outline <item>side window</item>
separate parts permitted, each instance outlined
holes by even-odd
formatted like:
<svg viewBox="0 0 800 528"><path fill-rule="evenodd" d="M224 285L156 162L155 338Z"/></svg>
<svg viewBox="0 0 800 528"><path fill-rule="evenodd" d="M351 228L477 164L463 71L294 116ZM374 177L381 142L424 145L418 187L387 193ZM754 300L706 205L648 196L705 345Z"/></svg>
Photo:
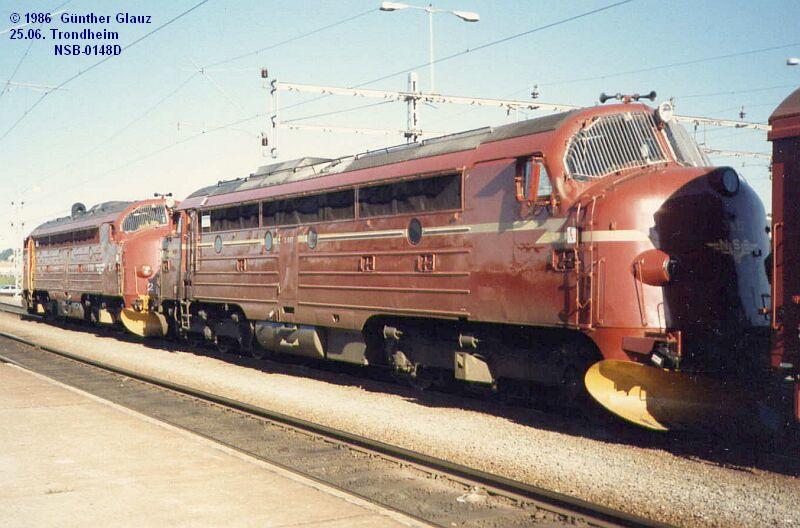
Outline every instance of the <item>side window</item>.
<svg viewBox="0 0 800 528"><path fill-rule="evenodd" d="M242 229L257 228L259 224L258 215L258 204L248 204L246 205L236 206L212 210L210 212L202 213L202 228L203 232L208 232L234 230Z"/></svg>
<svg viewBox="0 0 800 528"><path fill-rule="evenodd" d="M542 159L537 157L518 158L516 169L516 194L517 200L521 202L551 197L553 190L547 169ZM533 181L538 173L538 182ZM535 195L532 186L536 183Z"/></svg>
<svg viewBox="0 0 800 528"><path fill-rule="evenodd" d="M355 193L353 189L320 194L309 196L262 202L262 226L289 225L351 219L355 217Z"/></svg>
<svg viewBox="0 0 800 528"><path fill-rule="evenodd" d="M534 161L539 167L539 179L537 193L537 198L541 198L550 197L553 191L552 186L547 169L542 160L538 159Z"/></svg>
<svg viewBox="0 0 800 528"><path fill-rule="evenodd" d="M396 214L421 213L457 209L461 207L462 180L460 172L444 175L362 188L359 191L359 211L361 217L370 217Z"/></svg>
<svg viewBox="0 0 800 528"><path fill-rule="evenodd" d="M530 194L531 184L531 179L533 176L533 158L527 158L518 162L518 171L521 171L522 175L522 196L525 200L529 200L533 198Z"/></svg>

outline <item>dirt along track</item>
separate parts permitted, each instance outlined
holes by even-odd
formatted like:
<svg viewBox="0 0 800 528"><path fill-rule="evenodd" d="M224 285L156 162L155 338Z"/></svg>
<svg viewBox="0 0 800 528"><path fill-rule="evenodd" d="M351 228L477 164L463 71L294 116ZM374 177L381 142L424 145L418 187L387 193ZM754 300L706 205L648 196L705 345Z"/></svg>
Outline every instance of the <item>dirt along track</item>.
<svg viewBox="0 0 800 528"><path fill-rule="evenodd" d="M602 424L504 407L491 402L471 401L440 393L417 393L398 386L342 374L271 362L261 364L245 359L228 362L206 352L190 353L180 345L162 342L142 343L118 340L118 335L102 331L96 335L81 327L59 328L5 314L0 315L0 329L45 344L187 385L376 439L532 484L674 524L688 526L726 526L789 525L800 522L796 508L800 483L788 470L764 471L765 464L745 445L740 452L713 442L707 444L677 436L654 435L635 431L616 423Z"/></svg>
<svg viewBox="0 0 800 528"><path fill-rule="evenodd" d="M31 343L0 336L0 361L11 363L195 433L271 463L423 521L439 526L521 527L545 523L549 526L649 527L662 526L633 516L463 467L374 441L194 390L102 366L98 363L75 359L71 354L35 346Z"/></svg>

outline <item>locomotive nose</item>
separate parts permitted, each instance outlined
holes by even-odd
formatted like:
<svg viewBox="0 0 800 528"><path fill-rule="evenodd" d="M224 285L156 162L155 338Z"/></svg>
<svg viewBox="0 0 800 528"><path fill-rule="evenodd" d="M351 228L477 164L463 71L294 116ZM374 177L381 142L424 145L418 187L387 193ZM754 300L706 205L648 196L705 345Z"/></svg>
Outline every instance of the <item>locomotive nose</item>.
<svg viewBox="0 0 800 528"><path fill-rule="evenodd" d="M680 170L672 174L629 181L628 196L641 196L638 203L649 203L650 209L638 217L638 230L646 232L655 247L631 253L631 269L637 282L650 288L642 291L647 303L660 306L659 325L671 335L679 335L680 355L669 362L671 370L623 361L606 360L596 364L586 375L586 388L598 402L619 416L651 429L693 428L716 416L741 414L752 407L739 396L747 391L741 388L757 384L766 364L769 321L767 317L770 290L763 263L769 251L764 207L755 192L732 168L722 167L709 170ZM668 366L665 362L657 363L655 349L652 355L653 365Z"/></svg>

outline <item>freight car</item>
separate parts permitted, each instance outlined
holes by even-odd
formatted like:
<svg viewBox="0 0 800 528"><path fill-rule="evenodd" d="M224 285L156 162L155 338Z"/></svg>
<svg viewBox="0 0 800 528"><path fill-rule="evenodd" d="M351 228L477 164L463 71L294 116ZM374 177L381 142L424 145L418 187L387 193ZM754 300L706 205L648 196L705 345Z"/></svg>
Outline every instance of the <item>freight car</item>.
<svg viewBox="0 0 800 528"><path fill-rule="evenodd" d="M772 297L772 317L771 364L792 389L793 411L796 420L800 423L800 272L800 215L797 210L800 205L800 88L791 94L779 105L770 118L771 129L768 139L773 142L772 181L773 222L772 227L772 257L770 267L773 292Z"/></svg>
<svg viewBox="0 0 800 528"><path fill-rule="evenodd" d="M159 270L161 239L172 230L168 199L161 197L155 199L132 202L117 201L98 204L87 210L80 202L72 207L71 215L44 223L35 229L24 242L24 279L23 298L29 312L83 320L100 324L123 322L128 329L136 333L155 333L149 328L165 326L164 318L151 309L157 306L151 301L158 298L156 275Z"/></svg>
<svg viewBox="0 0 800 528"><path fill-rule="evenodd" d="M750 187L731 167L712 167L665 103L656 110L629 102L566 112L495 128L482 129L338 159L307 158L266 166L250 176L199 189L176 208L176 233L164 240L158 300L171 332L262 355L264 350L360 364L384 365L420 385L453 379L497 387L524 395L540 385L561 388L565 401L580 397L585 388L608 409L647 428L664 429L725 411L731 380L756 383L768 368L765 353L769 332L769 287L763 261L770 250L763 205Z"/></svg>

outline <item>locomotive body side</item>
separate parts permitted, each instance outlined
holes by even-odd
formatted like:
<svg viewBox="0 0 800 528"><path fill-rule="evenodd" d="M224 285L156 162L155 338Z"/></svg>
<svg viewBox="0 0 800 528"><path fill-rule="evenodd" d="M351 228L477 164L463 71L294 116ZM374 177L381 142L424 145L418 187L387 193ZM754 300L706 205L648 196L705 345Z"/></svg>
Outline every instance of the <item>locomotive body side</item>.
<svg viewBox="0 0 800 528"><path fill-rule="evenodd" d="M24 275L25 281L23 296L29 312L39 313L111 323L116 320L120 308L121 252L115 239L114 224L119 215L129 204L125 202L111 202L98 205L86 212L45 223L34 230L25 241Z"/></svg>
<svg viewBox="0 0 800 528"><path fill-rule="evenodd" d="M163 199L140 202L109 202L69 217L48 222L34 230L25 242L25 286L23 294L28 310L33 313L42 313L108 324L119 322L123 309L135 307L153 293L151 284L156 283L153 273L158 269L161 238L167 233L166 215ZM157 220L149 219L138 223L139 212L159 208L164 211ZM151 267L150 276L142 272Z"/></svg>
<svg viewBox="0 0 800 528"><path fill-rule="evenodd" d="M797 272L800 259L800 216L797 211L800 201L800 88L788 96L774 112L769 121L772 127L768 138L773 144L772 169L773 220L772 231L772 333L770 361L773 368L785 379L793 380L794 416L800 422L800 276Z"/></svg>
<svg viewBox="0 0 800 528"><path fill-rule="evenodd" d="M743 334L762 340L767 323L763 300L769 295L762 263L768 250L761 202L733 170L709 168L692 139L641 104L622 104L581 110L340 160L305 160L268 167L247 179L224 182L195 192L180 206L185 231L165 242L164 309L179 334L197 334L227 349L232 346L294 354L366 364L383 364L421 383L446 378L529 391L531 383L562 387L568 400L578 395L587 367L601 359L706 373L723 378L746 369L756 357L747 347L731 352ZM649 427L664 428L650 417L625 416ZM610 378L610 391L623 390L627 384ZM603 362L604 374L615 369L614 363Z"/></svg>

